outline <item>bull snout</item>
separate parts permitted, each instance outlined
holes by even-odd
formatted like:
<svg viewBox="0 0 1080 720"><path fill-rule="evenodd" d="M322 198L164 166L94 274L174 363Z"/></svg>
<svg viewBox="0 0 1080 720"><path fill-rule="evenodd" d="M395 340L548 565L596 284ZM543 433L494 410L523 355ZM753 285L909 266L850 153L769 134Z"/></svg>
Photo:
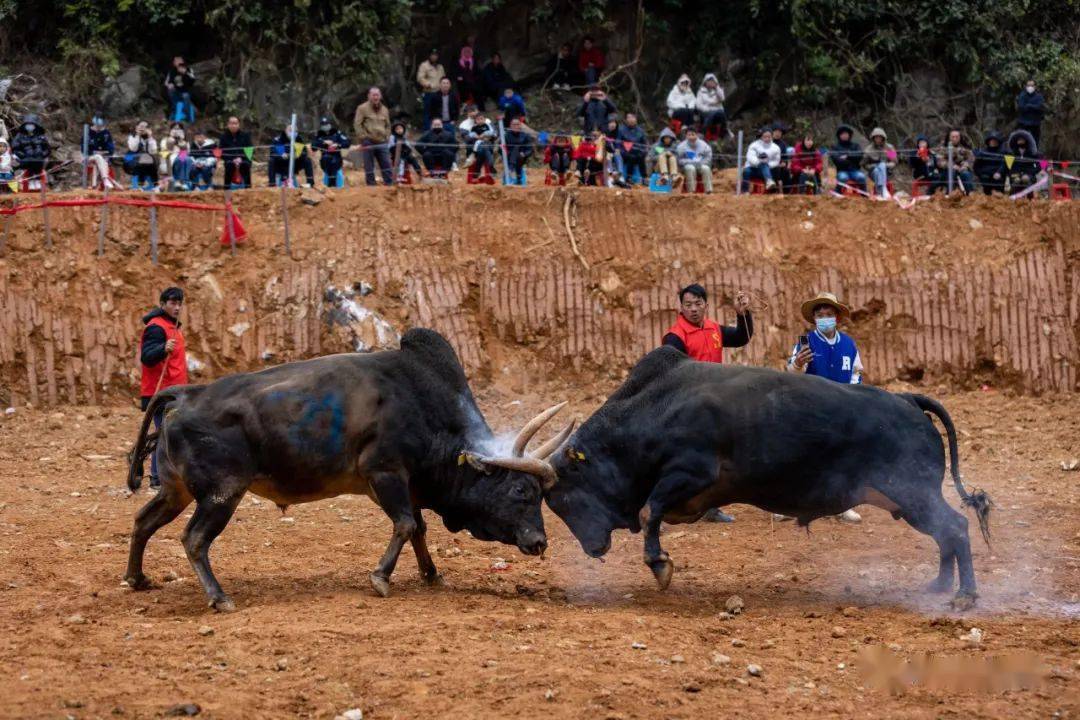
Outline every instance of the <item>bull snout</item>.
<svg viewBox="0 0 1080 720"><path fill-rule="evenodd" d="M518 542L518 547L523 554L536 556L540 555L546 550L547 544L546 537L543 532L533 531L523 533Z"/></svg>

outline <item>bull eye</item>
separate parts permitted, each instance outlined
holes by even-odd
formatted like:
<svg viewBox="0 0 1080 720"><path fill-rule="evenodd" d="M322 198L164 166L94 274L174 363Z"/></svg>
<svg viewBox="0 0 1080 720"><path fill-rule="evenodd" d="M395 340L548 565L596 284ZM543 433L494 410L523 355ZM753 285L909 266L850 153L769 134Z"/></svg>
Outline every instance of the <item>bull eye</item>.
<svg viewBox="0 0 1080 720"><path fill-rule="evenodd" d="M510 494L515 499L521 499L519 500L527 499L528 495L527 488L521 484L514 484L511 488Z"/></svg>

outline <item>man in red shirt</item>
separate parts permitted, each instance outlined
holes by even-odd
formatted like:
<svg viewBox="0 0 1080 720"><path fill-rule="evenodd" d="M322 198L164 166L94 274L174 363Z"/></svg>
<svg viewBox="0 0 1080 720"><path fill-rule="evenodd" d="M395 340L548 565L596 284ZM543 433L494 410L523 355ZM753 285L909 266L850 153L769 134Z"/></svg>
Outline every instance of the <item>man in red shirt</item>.
<svg viewBox="0 0 1080 720"><path fill-rule="evenodd" d="M737 314L737 323L735 327L722 327L706 317L708 308L707 293L701 285L694 283L679 291L680 308L677 322L663 335L662 344L671 346L689 355L691 359L709 362L723 362L723 347L742 347L748 343L753 333L753 325L749 299L744 292L737 292L734 303Z"/></svg>
<svg viewBox="0 0 1080 720"><path fill-rule="evenodd" d="M170 287L162 292L159 299L160 305L142 318L145 326L140 343L141 378L141 405L144 411L151 399L160 389L189 383L184 339L179 318L184 299L184 292L179 287ZM151 459L150 489L160 487L155 453ZM160 408L154 418L155 427L160 430L164 408Z"/></svg>
<svg viewBox="0 0 1080 720"><path fill-rule="evenodd" d="M601 74L605 67L604 55L601 49L595 46L593 38L589 36L585 36L582 41L582 45L578 57L578 65L580 73L584 76L586 85L591 85L598 82Z"/></svg>
<svg viewBox="0 0 1080 720"><path fill-rule="evenodd" d="M722 327L706 317L708 306L706 290L696 282L679 291L680 310L676 323L663 335L662 344L671 346L685 353L693 360L719 363L723 361L723 347L744 347L753 335L753 324L749 298L742 292L737 292L734 303L737 314L736 327ZM734 522L734 517L714 507L703 516L704 520L714 522Z"/></svg>

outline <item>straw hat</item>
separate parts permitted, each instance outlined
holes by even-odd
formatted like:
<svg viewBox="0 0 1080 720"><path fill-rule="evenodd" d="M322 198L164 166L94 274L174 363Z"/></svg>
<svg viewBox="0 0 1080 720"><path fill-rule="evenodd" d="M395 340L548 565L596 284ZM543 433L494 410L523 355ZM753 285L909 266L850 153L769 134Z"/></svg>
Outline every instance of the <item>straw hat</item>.
<svg viewBox="0 0 1080 720"><path fill-rule="evenodd" d="M806 321L813 324L815 320L813 313L816 307L822 305L827 305L833 307L836 311L838 317L844 317L848 315L850 311L848 307L839 301L834 294L826 292L821 292L814 297L802 303L801 308L801 314Z"/></svg>

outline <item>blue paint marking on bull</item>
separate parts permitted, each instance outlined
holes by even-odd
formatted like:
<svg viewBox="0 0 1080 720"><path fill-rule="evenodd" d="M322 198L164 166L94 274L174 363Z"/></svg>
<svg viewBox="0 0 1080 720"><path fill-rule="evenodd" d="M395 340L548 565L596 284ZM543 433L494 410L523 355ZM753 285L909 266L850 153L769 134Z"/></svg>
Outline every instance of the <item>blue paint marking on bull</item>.
<svg viewBox="0 0 1080 720"><path fill-rule="evenodd" d="M329 391L320 397L310 398L303 403L297 420L289 427L289 439L291 443L305 452L326 457L336 457L344 450L344 408L341 396L337 391Z"/></svg>

